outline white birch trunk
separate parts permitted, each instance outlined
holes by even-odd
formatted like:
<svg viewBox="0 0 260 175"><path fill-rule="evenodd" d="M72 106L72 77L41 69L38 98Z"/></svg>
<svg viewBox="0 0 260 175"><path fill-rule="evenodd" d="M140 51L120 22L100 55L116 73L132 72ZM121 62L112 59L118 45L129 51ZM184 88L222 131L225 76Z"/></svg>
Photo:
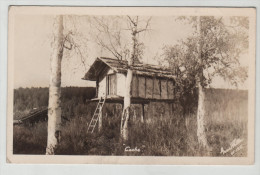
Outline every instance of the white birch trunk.
<svg viewBox="0 0 260 175"><path fill-rule="evenodd" d="M99 112L98 121L98 131L100 132L102 129L102 118L103 120L102 108L99 108Z"/></svg>
<svg viewBox="0 0 260 175"><path fill-rule="evenodd" d="M208 148L208 145L206 137L205 128L205 109L204 105L205 99L205 94L204 89L202 85L203 74L203 70L199 70L197 78L198 96L198 100L197 119L197 134L199 145L204 146L202 147ZM201 20L199 16L197 19L197 27L199 39L198 40L198 59L199 65L200 67L202 63L201 52Z"/></svg>
<svg viewBox="0 0 260 175"><path fill-rule="evenodd" d="M124 98L124 107L122 115L121 124L121 136L124 141L128 140L128 122L130 115L131 96L131 85L133 73L131 69L128 69L126 79L125 93Z"/></svg>
<svg viewBox="0 0 260 175"><path fill-rule="evenodd" d="M61 67L61 62L63 55L63 17L61 16L57 16L55 20L54 34L55 38L54 42L53 51L50 62L51 62L51 70L49 86L49 94L48 115L48 135L46 153L48 155L53 155L56 147L60 140L60 136L61 116Z"/></svg>
<svg viewBox="0 0 260 175"><path fill-rule="evenodd" d="M125 88L124 103L124 107L121 120L121 137L123 140L124 141L128 140L128 123L130 115L131 97L131 92L133 72L131 69L133 62L136 57L137 37L136 39L137 31L137 25L134 26L132 33L132 48L131 55L128 60L128 68L126 77Z"/></svg>
<svg viewBox="0 0 260 175"><path fill-rule="evenodd" d="M205 104L204 106L205 98L205 94L204 89L201 85L201 83L198 83L198 102L197 119L197 134L199 145L204 146L202 147L208 148L208 145L205 130Z"/></svg>

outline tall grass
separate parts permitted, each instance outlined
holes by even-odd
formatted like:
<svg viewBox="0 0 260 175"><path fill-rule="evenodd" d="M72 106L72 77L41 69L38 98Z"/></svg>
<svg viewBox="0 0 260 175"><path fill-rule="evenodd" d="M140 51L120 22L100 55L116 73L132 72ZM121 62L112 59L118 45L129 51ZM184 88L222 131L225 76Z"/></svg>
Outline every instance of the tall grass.
<svg viewBox="0 0 260 175"><path fill-rule="evenodd" d="M93 134L87 134L87 128L95 108L96 104L87 104L88 108L83 109L78 111L79 115L69 116L70 121L62 124L62 138L56 151L56 154L67 155L128 155L133 156L137 155L144 156L231 156L230 154L221 154L221 148L226 149L230 147L230 143L235 139L243 139L243 150L232 156L247 156L247 94L243 92L235 93L230 92L206 91L206 117L205 126L208 143L211 149L207 150L200 147L197 140L196 131L196 110L192 112L185 114L185 117L181 112L180 107L176 105L173 107L165 103L151 103L145 107L144 122L141 116L141 105L133 105L131 108L131 114L137 115L129 120L129 140L125 143L120 142L119 136L120 132L120 123L122 107L118 104L105 104L103 111L103 127L101 132L97 132L97 127ZM30 127L22 126L14 126L14 154L44 154L46 145L47 135L47 123L42 122ZM125 149L132 149L135 151L126 151Z"/></svg>
<svg viewBox="0 0 260 175"><path fill-rule="evenodd" d="M13 140L13 153L16 154L45 154L45 151L47 143L47 123L45 122L40 122L36 124L36 125L28 127L21 125L15 125L14 127Z"/></svg>

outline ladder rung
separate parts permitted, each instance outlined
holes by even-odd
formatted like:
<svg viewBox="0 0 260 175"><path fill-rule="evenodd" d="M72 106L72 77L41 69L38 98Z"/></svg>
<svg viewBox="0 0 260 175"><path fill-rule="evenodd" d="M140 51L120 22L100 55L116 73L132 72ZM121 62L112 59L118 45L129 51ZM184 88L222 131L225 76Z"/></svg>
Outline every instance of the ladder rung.
<svg viewBox="0 0 260 175"><path fill-rule="evenodd" d="M90 123L89 124L87 132L93 133L94 130L98 120L100 119L98 118L102 112L103 105L104 105L106 98L101 98L98 103L95 111L92 118Z"/></svg>

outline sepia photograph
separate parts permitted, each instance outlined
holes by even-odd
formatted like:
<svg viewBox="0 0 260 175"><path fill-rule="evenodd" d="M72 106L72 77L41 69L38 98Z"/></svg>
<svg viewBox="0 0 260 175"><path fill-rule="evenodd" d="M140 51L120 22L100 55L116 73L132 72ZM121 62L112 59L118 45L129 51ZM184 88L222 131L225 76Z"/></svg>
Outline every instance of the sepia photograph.
<svg viewBox="0 0 260 175"><path fill-rule="evenodd" d="M220 8L134 7L37 7L13 6L9 8L8 25L8 105L7 128L7 162L12 163L88 163L141 164L254 164L255 76L256 10L252 8Z"/></svg>

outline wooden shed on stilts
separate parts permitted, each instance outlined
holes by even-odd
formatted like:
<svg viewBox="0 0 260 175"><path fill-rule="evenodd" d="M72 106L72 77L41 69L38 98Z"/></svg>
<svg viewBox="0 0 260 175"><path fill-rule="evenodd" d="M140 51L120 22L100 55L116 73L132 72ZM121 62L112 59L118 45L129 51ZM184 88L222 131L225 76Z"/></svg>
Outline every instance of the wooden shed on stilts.
<svg viewBox="0 0 260 175"><path fill-rule="evenodd" d="M101 57L96 59L89 69L85 75L83 79L91 81L96 81L96 97L91 100L99 102L95 111L89 126L88 132L93 132L96 125L99 120L99 128L101 128L102 122L102 110L104 103L119 103L123 105L124 96L125 90L125 83L127 70L128 68L127 61L108 58ZM133 75L131 91L131 104L142 104L142 116L144 121L146 119L145 114L145 105L151 102L165 102L172 105L175 100L174 96L175 92L175 77L174 73L170 70L161 66L148 64L134 64L131 68L133 71Z"/></svg>

